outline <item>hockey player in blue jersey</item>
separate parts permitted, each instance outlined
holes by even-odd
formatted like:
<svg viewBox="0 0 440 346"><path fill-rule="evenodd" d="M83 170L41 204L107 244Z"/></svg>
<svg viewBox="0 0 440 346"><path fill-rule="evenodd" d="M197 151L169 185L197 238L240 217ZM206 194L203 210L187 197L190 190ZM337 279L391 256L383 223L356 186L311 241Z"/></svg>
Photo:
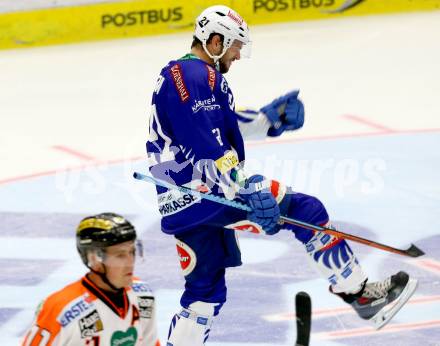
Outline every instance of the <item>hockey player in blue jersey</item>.
<svg viewBox="0 0 440 346"><path fill-rule="evenodd" d="M271 181L260 175L247 176L244 172L245 153L243 138L274 136L303 127L304 107L295 90L275 100L258 111L236 112L234 97L224 76L235 61L249 54L250 39L247 24L236 12L224 6L214 6L204 10L196 20L194 38L190 53L179 59L171 61L162 69L153 95L147 148L150 171L155 177L179 185L232 199L239 198L253 209L249 213L166 188L157 187L158 199L162 230L176 238L179 257L185 280L185 289L181 299L181 310L172 319L167 346L201 346L207 340L213 318L218 314L226 299L225 268L241 265L241 255L235 232L242 231L272 235L280 231L279 214L314 224L331 226L326 209L317 198L297 192L279 182ZM375 320L379 327L386 323L398 309L391 310L383 319L382 312L393 304L399 307L414 293L417 284L406 273L400 272L380 282L370 282L346 241L326 234L317 233L294 226L284 225L297 240L303 243L315 266L330 283L330 291L348 302L362 318Z"/></svg>

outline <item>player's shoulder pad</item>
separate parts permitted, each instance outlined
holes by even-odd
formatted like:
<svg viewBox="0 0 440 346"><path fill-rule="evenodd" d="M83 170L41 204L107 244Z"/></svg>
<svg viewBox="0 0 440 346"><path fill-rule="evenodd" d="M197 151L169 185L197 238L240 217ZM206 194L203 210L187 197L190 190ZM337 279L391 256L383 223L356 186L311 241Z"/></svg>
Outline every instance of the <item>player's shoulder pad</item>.
<svg viewBox="0 0 440 346"><path fill-rule="evenodd" d="M46 298L38 313L37 319L52 323L57 322L63 327L65 327L78 318L83 312L92 308L95 297L89 295L82 285L80 281L78 281L69 285L58 291L52 294Z"/></svg>
<svg viewBox="0 0 440 346"><path fill-rule="evenodd" d="M219 79L219 74L213 67L198 59L173 61L168 64L166 74L173 83L182 102L185 102L189 100L193 97L192 93L197 93L204 89L208 91L208 87L210 89L210 93L214 92L217 82Z"/></svg>

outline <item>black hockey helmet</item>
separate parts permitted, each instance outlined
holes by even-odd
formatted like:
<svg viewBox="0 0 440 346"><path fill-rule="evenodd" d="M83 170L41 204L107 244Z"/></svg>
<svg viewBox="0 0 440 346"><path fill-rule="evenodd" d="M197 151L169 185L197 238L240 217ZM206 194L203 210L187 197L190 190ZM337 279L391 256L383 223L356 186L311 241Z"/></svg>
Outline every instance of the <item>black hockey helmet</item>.
<svg viewBox="0 0 440 346"><path fill-rule="evenodd" d="M77 227L76 236L77 248L83 262L87 267L88 265L87 252L93 249L104 249L107 247L136 239L136 231L132 224L123 217L117 214L109 212L90 216L83 219Z"/></svg>

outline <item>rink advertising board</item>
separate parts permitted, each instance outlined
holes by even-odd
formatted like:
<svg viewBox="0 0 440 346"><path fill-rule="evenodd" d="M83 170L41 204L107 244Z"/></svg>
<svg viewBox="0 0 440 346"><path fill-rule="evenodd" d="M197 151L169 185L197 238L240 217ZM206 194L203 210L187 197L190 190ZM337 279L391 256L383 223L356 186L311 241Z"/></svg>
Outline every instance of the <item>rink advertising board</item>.
<svg viewBox="0 0 440 346"><path fill-rule="evenodd" d="M193 29L194 18L207 6L214 5L217 1L205 1L195 0L191 1L179 0L146 0L144 1L129 1L35 10L0 14L0 48L14 48L86 41L162 34L167 33L173 33Z"/></svg>
<svg viewBox="0 0 440 346"><path fill-rule="evenodd" d="M185 1L181 0L139 0L45 9L0 14L0 49L38 46L56 44L129 37L164 34L192 30L195 17L207 6L218 4L220 1L200 0ZM360 15L440 9L440 0L225 0L220 2L233 8L245 18L249 24L265 24L278 22L333 18Z"/></svg>
<svg viewBox="0 0 440 346"><path fill-rule="evenodd" d="M276 22L295 21L314 19L323 19L350 16L380 14L399 12L430 10L440 10L440 1L436 0L247 0L243 1L235 1L237 11L252 24L264 24Z"/></svg>

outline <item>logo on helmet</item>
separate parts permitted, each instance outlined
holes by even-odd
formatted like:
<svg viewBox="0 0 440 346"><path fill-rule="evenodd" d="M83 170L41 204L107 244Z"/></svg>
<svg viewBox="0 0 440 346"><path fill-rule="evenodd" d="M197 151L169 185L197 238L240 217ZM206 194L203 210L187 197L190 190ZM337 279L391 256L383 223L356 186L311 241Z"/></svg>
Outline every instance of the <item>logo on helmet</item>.
<svg viewBox="0 0 440 346"><path fill-rule="evenodd" d="M126 221L125 220L124 218L119 216L115 216L112 220L117 224L122 224Z"/></svg>
<svg viewBox="0 0 440 346"><path fill-rule="evenodd" d="M233 12L230 10L228 13L228 17L229 17L238 24L241 25L242 25L244 21L243 20L238 14Z"/></svg>

